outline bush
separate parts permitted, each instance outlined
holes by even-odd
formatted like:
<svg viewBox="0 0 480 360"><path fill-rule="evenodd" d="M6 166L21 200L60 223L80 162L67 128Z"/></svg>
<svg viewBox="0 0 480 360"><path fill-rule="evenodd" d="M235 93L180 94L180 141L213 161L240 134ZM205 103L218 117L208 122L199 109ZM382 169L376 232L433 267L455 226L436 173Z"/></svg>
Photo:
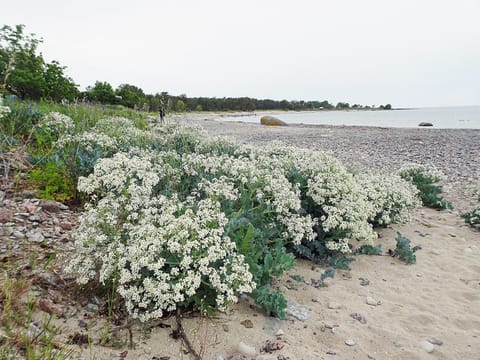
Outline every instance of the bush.
<svg viewBox="0 0 480 360"><path fill-rule="evenodd" d="M451 209L453 208L452 204L447 201L440 196L442 192L442 186L438 184L442 180L443 176L438 170L433 167L427 167L422 165L412 164L407 164L400 169L400 176L404 179L410 182L417 187L424 206L425 206L437 209Z"/></svg>
<svg viewBox="0 0 480 360"><path fill-rule="evenodd" d="M464 214L463 215L463 219L464 217L466 223L473 226L478 225L480 224L480 191L478 191L478 199L477 197L478 202L475 208L471 211Z"/></svg>
<svg viewBox="0 0 480 360"><path fill-rule="evenodd" d="M389 250L390 256L398 258L403 261L407 264L414 264L416 261L416 256L413 254L422 247L416 246L412 248L410 246L410 240L397 232L396 243L396 248L393 250Z"/></svg>
<svg viewBox="0 0 480 360"><path fill-rule="evenodd" d="M336 160L326 154L274 144L262 147L240 146L210 138L196 129L167 125L147 135L141 131L123 132L129 124L111 120L96 123L96 135L102 134L115 141L115 149L122 149L109 158L98 159L90 176L80 178L78 189L91 199L76 238L77 257L70 262L69 271L79 272L79 282L98 280L104 283L116 283L130 313L143 320L158 316L177 307L189 306L202 311L219 310L235 300L235 291L251 291L254 299L270 313L281 317L285 316L286 302L282 294L272 289L272 281L294 265L292 250L306 258L347 269L353 240L363 244L372 243L376 236L371 223L377 213L387 213L391 222L407 218L406 213L415 207L415 197L407 183L399 180L392 192L398 201L386 207L364 187L368 177L361 181ZM194 288L176 288L181 295L167 300L149 288L152 283L171 294L174 284L186 284L183 276L188 271L201 280ZM197 243L205 237L209 247L219 246L220 257L211 262L206 248ZM223 271L222 285L216 286L208 274ZM214 231L217 244L207 239ZM211 270L198 268L198 261ZM201 218L212 219L207 226ZM185 265L182 258L192 259ZM169 245L174 239L179 245ZM116 130L115 124L124 124ZM78 148L89 148L84 144Z"/></svg>

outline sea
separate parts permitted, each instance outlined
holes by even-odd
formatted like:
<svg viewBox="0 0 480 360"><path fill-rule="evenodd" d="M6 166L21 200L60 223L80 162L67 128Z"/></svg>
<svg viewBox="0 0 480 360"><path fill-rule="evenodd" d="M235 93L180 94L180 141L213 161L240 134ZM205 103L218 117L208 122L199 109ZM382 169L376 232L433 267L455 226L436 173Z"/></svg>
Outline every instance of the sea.
<svg viewBox="0 0 480 360"><path fill-rule="evenodd" d="M363 110L329 111L325 110L317 111L300 111L276 112L274 111L270 114L289 124L303 124L349 126L364 126L381 127L404 128L418 128L420 123L430 123L434 126L427 128L440 129L480 129L480 106L464 106L460 107L444 107L414 108L387 110ZM254 113L243 116L225 116L217 120L225 121L235 121L260 123L260 118L267 114L264 112L258 114Z"/></svg>

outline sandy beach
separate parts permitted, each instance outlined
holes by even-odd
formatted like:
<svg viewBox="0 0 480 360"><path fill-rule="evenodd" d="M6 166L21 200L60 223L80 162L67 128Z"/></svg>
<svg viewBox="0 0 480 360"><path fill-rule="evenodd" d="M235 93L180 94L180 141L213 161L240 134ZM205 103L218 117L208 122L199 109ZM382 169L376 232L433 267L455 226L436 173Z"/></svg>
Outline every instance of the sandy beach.
<svg viewBox="0 0 480 360"><path fill-rule="evenodd" d="M473 191L479 184L480 130L391 129L383 128L312 126L265 127L255 124L215 121L215 115L195 114L168 118L169 122L186 122L199 125L212 135L227 136L240 142L260 145L275 140L298 146L331 152L355 171L396 171L404 162L432 163L446 174L445 197L455 205L455 210L438 211L422 208L417 212L413 223L379 230L382 256L356 256L349 271L337 271L335 277L326 281L326 286L317 286L324 269L301 259L294 268L272 285L284 293L293 310L285 321L267 316L245 295L224 314L220 313L208 318L185 314L183 321L185 332L202 359L223 360L255 359L259 360L370 359L480 359L480 232L466 225L460 214L474 205ZM62 331L59 342L70 342L75 334L86 334L90 340L82 345L69 345L73 352L72 359L193 359L185 347L172 333L176 326L174 318L163 319L147 324L133 326L132 337L135 349L127 348L130 336L128 330L106 322L105 318L94 314L104 304L93 298L75 301L61 293L59 284L65 281L60 273L44 275L39 268L34 278L50 283L36 296L55 299L55 305L62 315L55 323ZM417 253L417 264L409 265L387 255L388 249L394 249L396 232L400 232L421 248ZM74 225L78 212L60 209L55 214L51 210L44 215L54 219L52 228L60 223ZM66 227L58 234L52 230L52 240L58 253L68 251L70 229ZM35 200L6 199L3 206L11 212L28 212ZM40 322L45 320L45 313L41 312L34 317ZM34 244L28 250L35 254ZM100 346L102 340L109 346Z"/></svg>

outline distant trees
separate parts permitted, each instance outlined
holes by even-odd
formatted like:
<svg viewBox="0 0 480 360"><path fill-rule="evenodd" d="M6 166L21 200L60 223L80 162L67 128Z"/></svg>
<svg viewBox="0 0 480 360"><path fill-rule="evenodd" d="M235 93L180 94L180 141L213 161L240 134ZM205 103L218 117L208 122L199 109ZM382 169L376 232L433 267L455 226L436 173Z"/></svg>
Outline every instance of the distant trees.
<svg viewBox="0 0 480 360"><path fill-rule="evenodd" d="M133 85L127 84L121 84L115 92L117 96L120 103L121 104L127 107L134 108L141 108L146 102L146 96L141 88Z"/></svg>
<svg viewBox="0 0 480 360"><path fill-rule="evenodd" d="M13 27L6 25L0 28L0 92L15 94L21 98L27 98L37 100L43 98L51 99L57 101L67 98L72 101L79 93L77 86L70 77L66 76L64 69L56 60L50 63L46 63L41 54L37 54L37 46L43 41L37 38L35 34L25 34L24 29L25 25L17 25Z"/></svg>

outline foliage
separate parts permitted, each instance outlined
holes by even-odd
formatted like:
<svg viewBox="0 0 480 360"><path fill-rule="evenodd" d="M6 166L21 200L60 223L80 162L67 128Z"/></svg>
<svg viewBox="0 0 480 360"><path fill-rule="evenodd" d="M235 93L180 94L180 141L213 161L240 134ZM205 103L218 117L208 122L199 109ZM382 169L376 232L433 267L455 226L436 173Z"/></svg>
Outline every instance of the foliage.
<svg viewBox="0 0 480 360"><path fill-rule="evenodd" d="M364 245L358 248L355 252L356 254L369 255L382 255L381 244L379 244L375 246L369 245Z"/></svg>
<svg viewBox="0 0 480 360"><path fill-rule="evenodd" d="M416 246L412 248L410 246L410 240L397 232L396 243L396 249L388 251L390 256L398 258L403 261L407 264L414 264L416 261L416 256L413 254L422 247Z"/></svg>
<svg viewBox="0 0 480 360"><path fill-rule="evenodd" d="M442 187L439 183L443 178L443 175L435 167L427 167L423 165L413 164L407 164L401 168L399 173L402 178L410 182L417 187L420 196L424 206L439 209L451 209L453 208L452 204L441 197Z"/></svg>
<svg viewBox="0 0 480 360"><path fill-rule="evenodd" d="M472 211L468 212L467 212L462 215L465 220L466 223L473 226L478 225L480 224L480 191L478 191L477 205L476 206Z"/></svg>
<svg viewBox="0 0 480 360"><path fill-rule="evenodd" d="M46 163L33 169L28 176L32 185L38 189L38 195L42 198L61 201L69 200L74 197L75 191L75 184L68 175L65 166L61 162L49 161Z"/></svg>
<svg viewBox="0 0 480 360"><path fill-rule="evenodd" d="M113 88L110 84L106 82L96 81L94 86L87 88L86 94L89 100L95 101L106 104L115 104L118 102Z"/></svg>
<svg viewBox="0 0 480 360"><path fill-rule="evenodd" d="M268 315L272 316L276 316L281 319L285 319L286 315L285 310L287 306L287 303L282 293L278 291L271 291L269 286L267 285L255 290L251 295L256 299L256 303L261 306L265 310Z"/></svg>
<svg viewBox="0 0 480 360"><path fill-rule="evenodd" d="M32 103L20 101L14 97L9 97L4 100L4 104L10 108L9 112L3 115L3 118L0 124L0 132L17 139L26 139L40 122L44 115L44 113L36 108Z"/></svg>
<svg viewBox="0 0 480 360"><path fill-rule="evenodd" d="M65 99L72 101L79 93L77 88L72 79L65 74L65 68L56 61L50 63L46 63L42 55L37 53L37 47L42 41L38 39L34 34L24 34L25 25L17 25L13 28L6 25L0 29L0 90L13 94L23 99L27 99L38 100L42 98L47 98L58 101Z"/></svg>

